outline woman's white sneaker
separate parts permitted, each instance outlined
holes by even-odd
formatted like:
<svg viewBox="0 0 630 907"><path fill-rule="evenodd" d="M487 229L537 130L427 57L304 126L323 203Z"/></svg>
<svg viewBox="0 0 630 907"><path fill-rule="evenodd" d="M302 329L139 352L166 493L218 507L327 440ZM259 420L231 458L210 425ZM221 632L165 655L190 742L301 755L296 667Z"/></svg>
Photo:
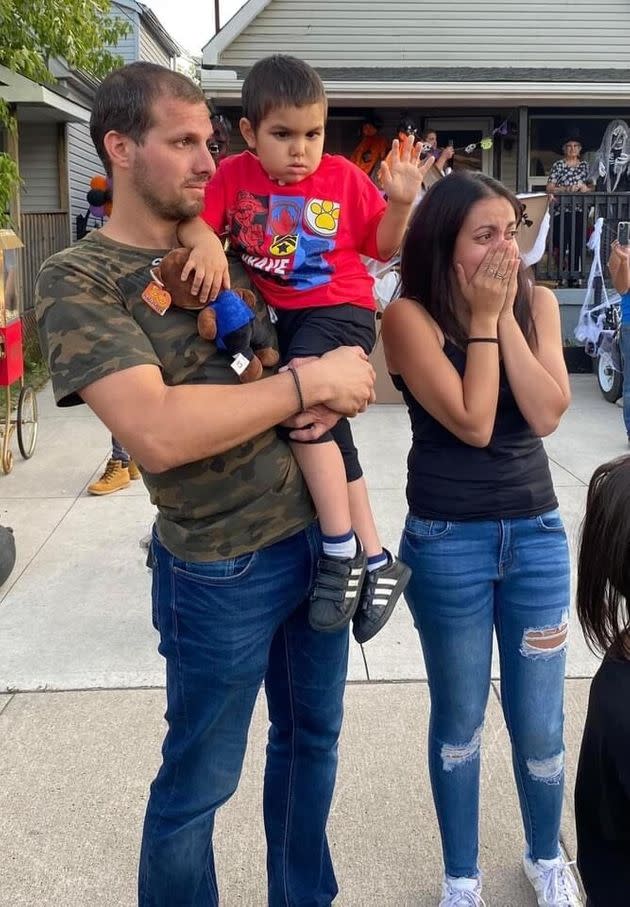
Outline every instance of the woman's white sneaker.
<svg viewBox="0 0 630 907"><path fill-rule="evenodd" d="M485 903L481 895L481 882L480 878L452 878L445 875L442 886L442 895L438 907L485 907Z"/></svg>
<svg viewBox="0 0 630 907"><path fill-rule="evenodd" d="M539 907L583 907L583 902L581 898L577 882L571 868L573 864L568 862L561 856L553 860L543 860L533 861L526 853L523 858L523 866L525 873L535 890Z"/></svg>

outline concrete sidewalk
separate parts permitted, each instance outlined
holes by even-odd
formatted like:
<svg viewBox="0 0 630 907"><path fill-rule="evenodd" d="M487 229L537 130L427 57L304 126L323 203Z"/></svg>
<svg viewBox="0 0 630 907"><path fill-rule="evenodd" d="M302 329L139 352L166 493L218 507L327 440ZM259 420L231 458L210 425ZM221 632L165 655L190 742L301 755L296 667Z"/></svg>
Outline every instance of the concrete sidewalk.
<svg viewBox="0 0 630 907"><path fill-rule="evenodd" d="M133 905L140 826L149 783L159 761L164 704L162 664L150 620L149 580L137 542L151 524L152 511L141 481L106 499L87 496L84 490L108 457L108 434L86 407L56 410L48 388L40 394L40 439L34 458L26 464L18 459L11 475L0 478L0 523L14 525L19 563L0 593L0 815L9 818L0 825L0 906L5 907ZM339 778L331 821L331 840L340 882L342 907L435 906L441 870L439 844L425 762L428 695L419 644L406 608L400 605L386 629L362 650L353 643ZM485 874L484 896L489 907L533 907L535 900L519 869L522 837L507 737L501 717L498 684L494 683L484 734L481 861ZM559 429L546 443L567 528L574 546L590 475L597 464L626 450L620 410L602 401L592 376L573 376L574 403ZM251 733L249 752L239 792L218 816L217 860L225 907L264 906L264 844L260 808L266 717L262 696ZM404 516L404 474L409 435L406 413L400 407L374 407L356 421L356 435L384 543L395 550ZM570 857L575 855L571 794L589 684L597 663L573 626L567 673L567 788L563 840Z"/></svg>

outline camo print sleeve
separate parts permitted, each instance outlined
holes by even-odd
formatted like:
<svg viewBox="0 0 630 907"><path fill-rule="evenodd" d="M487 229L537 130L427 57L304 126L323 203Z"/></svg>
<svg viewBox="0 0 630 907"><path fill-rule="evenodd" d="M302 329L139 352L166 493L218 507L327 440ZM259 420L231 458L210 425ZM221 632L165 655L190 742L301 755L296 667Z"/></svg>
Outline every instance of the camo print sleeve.
<svg viewBox="0 0 630 907"><path fill-rule="evenodd" d="M48 260L40 271L35 288L35 305L41 346L49 367L56 401L61 406L81 404L80 391L97 380L114 373L134 366L150 364L160 366L160 362L149 339L126 308L124 298L101 261L84 256L78 264L70 249Z"/></svg>

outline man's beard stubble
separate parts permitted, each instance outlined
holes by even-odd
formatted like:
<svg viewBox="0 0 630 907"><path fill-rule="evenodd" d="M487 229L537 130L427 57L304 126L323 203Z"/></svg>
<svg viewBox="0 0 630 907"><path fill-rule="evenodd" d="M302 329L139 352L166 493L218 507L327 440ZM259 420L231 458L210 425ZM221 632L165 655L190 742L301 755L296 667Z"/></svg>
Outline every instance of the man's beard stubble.
<svg viewBox="0 0 630 907"><path fill-rule="evenodd" d="M191 218L200 214L204 206L203 197L197 201L186 201L182 196L178 198L167 198L160 195L147 175L146 169L138 160L134 166L133 175L136 190L149 209L161 218L168 221L177 222Z"/></svg>

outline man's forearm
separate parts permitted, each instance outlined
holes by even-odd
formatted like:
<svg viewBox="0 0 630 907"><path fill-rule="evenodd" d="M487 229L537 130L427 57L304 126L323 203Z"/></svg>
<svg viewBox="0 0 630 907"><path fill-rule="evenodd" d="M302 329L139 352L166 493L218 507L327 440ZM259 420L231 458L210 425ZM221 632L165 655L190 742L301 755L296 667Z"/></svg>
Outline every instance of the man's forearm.
<svg viewBox="0 0 630 907"><path fill-rule="evenodd" d="M301 406L293 376L288 372L244 386L212 387L168 387L161 407L156 411L153 423L156 451L163 458L162 469L168 469L184 463L223 453L244 443L300 411ZM316 375L308 375L302 369L299 379L305 406L319 402L327 393ZM214 398L211 404L207 399L208 395Z"/></svg>
<svg viewBox="0 0 630 907"><path fill-rule="evenodd" d="M179 465L223 453L247 441L300 411L301 405L293 376L287 372L246 385L181 385L169 387L163 384L158 371L148 367L141 366L95 382L81 392L83 398L121 442L149 472L159 473ZM319 372L306 366L300 370L299 382L305 406L321 402L329 392ZM133 383L133 400L125 399L125 384Z"/></svg>
<svg viewBox="0 0 630 907"><path fill-rule="evenodd" d="M321 403L345 415L354 416L373 399L374 371L364 353L357 349L341 348L300 367L297 379L288 371L250 384L230 385L181 385L170 387L164 384L160 370L154 365L139 365L104 377L83 388L80 395L116 437L148 471L159 473L179 465L217 455L244 443L302 410Z"/></svg>
<svg viewBox="0 0 630 907"><path fill-rule="evenodd" d="M609 262L609 268L613 284L616 291L622 295L626 293L630 290L630 263L627 258L621 259L614 255Z"/></svg>

